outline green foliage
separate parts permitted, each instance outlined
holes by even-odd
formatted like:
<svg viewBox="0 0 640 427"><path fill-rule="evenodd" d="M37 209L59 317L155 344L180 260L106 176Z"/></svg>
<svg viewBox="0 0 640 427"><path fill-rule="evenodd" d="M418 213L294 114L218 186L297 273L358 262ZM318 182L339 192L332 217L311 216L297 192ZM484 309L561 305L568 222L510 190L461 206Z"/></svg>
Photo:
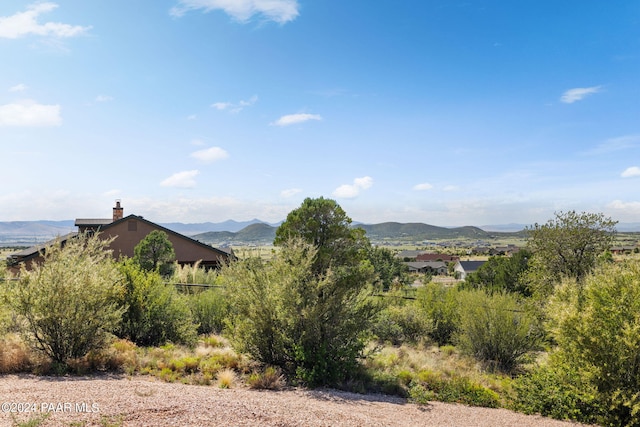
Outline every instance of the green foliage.
<svg viewBox="0 0 640 427"><path fill-rule="evenodd" d="M286 244L292 239L301 239L317 248L317 254L313 263L312 270L315 275L322 275L329 268L335 269L343 265L356 266L365 258L370 244L362 228L351 228L351 220L340 206L333 200L321 197L316 199L306 198L300 207L290 212L285 220L276 231L274 245L279 246Z"/></svg>
<svg viewBox="0 0 640 427"><path fill-rule="evenodd" d="M499 407L499 397L497 393L473 381L468 378L455 375L451 376L446 376L427 370L418 373L417 378L413 379L409 385L409 395L412 401L416 403L425 404L432 400L453 403L460 403L472 406L487 407L495 408Z"/></svg>
<svg viewBox="0 0 640 427"><path fill-rule="evenodd" d="M422 310L413 303L408 303L404 304L391 304L379 312L372 327L372 332L380 343L388 342L397 345L404 343L416 343L425 338L430 329L431 324Z"/></svg>
<svg viewBox="0 0 640 427"><path fill-rule="evenodd" d="M416 297L416 303L430 324L428 330L428 336L440 345L449 344L453 342L453 338L458 328L459 320L459 304L457 298L458 291L454 288L446 287L440 284L434 283L429 283L418 289Z"/></svg>
<svg viewBox="0 0 640 427"><path fill-rule="evenodd" d="M71 359L83 357L88 351L102 349L106 345L108 334L118 326L123 310L117 306L117 295L122 292L121 279L118 269L107 248L111 240L103 240L95 236L91 237L80 235L76 238L68 240L64 246L58 243L48 247L42 265L34 265L32 270L21 269L19 281L13 285L9 298L12 308L25 322L27 341L59 364L66 364Z"/></svg>
<svg viewBox="0 0 640 427"><path fill-rule="evenodd" d="M174 266L175 254L173 246L165 232L160 230L153 230L134 247L134 261L141 266L141 268L147 271L158 271L161 275L166 276L172 274Z"/></svg>
<svg viewBox="0 0 640 427"><path fill-rule="evenodd" d="M527 229L528 235L528 246L538 262L534 263L535 267L546 270L546 275L558 281L563 277L569 277L581 283L585 276L595 268L598 256L610 247L615 237L615 226L618 222L606 217L602 214L580 213L570 211L556 213L555 218L542 225L536 223L533 227Z"/></svg>
<svg viewBox="0 0 640 427"><path fill-rule="evenodd" d="M369 263L363 263L361 268L348 270L340 269L336 272L329 270L321 277L313 273L318 249L298 239L284 244L269 263L255 258L237 262L223 268L221 275L224 279L232 312L228 332L231 340L240 351L247 352L264 364L279 367L293 379L310 385L335 384L347 378L354 369L366 343L366 333L375 314L375 309L369 297L368 283L373 273Z"/></svg>
<svg viewBox="0 0 640 427"><path fill-rule="evenodd" d="M495 293L491 295L483 291L460 291L460 305L465 308L460 311L460 319L459 332L457 336L458 345L463 352L490 366L505 372L512 372L525 358L529 353L539 347L541 338L538 333L539 329L534 318L516 298L513 294L503 293Z"/></svg>
<svg viewBox="0 0 640 427"><path fill-rule="evenodd" d="M551 333L558 345L558 359L572 368L593 373L588 382L597 390L601 408L606 411L604 423L615 425L640 425L640 340L640 261L632 260L619 264L605 264L586 278L582 291L566 281L554 295L548 309Z"/></svg>
<svg viewBox="0 0 640 427"><path fill-rule="evenodd" d="M551 362L515 379L512 385L515 395L511 406L514 410L528 414L537 414L558 419L572 420L584 423L595 424L602 414L596 388L590 381L592 374L563 362L556 358Z"/></svg>
<svg viewBox="0 0 640 427"><path fill-rule="evenodd" d="M117 331L118 336L129 339L139 345L148 346L162 344L168 341L189 344L194 342L197 336L196 331L197 326L193 322L190 310L184 299L180 296L173 285L165 284L157 271L145 271L137 264L130 259L120 263L120 271L124 279L124 290L120 303L125 310L119 327Z"/></svg>
<svg viewBox="0 0 640 427"><path fill-rule="evenodd" d="M407 266L388 248L376 247L371 246L368 252L368 258L372 265L377 276L376 286L382 290L387 291L402 287L410 283L410 279Z"/></svg>
<svg viewBox="0 0 640 427"><path fill-rule="evenodd" d="M527 297L531 295L527 282L523 276L528 268L529 260L532 255L528 250L521 250L509 257L492 257L475 272L468 275L461 289L482 289L488 292L508 292L517 293Z"/></svg>
<svg viewBox="0 0 640 427"><path fill-rule="evenodd" d="M197 334L202 334L221 333L224 328L225 321L230 311L230 307L223 290L215 288L211 288L203 291L194 291L184 296L191 311L194 322L198 325Z"/></svg>

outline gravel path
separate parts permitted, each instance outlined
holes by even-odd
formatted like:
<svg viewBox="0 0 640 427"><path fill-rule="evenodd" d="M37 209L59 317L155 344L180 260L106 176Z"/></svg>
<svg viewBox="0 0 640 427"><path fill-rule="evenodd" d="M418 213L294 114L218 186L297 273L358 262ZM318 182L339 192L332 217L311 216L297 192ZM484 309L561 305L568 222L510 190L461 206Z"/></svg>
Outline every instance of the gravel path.
<svg viewBox="0 0 640 427"><path fill-rule="evenodd" d="M134 377L102 376L61 378L24 375L0 376L0 426L15 426L28 420L47 416L38 426L147 426L151 427L174 426L336 426L422 426L469 426L574 427L578 424L525 415L502 409L475 408L436 402L423 406L408 403L400 398L375 395L361 395L331 390L313 391L296 389L283 391L258 391L245 388L222 389L212 386L199 386L165 383L149 377ZM12 413L7 410L21 411Z"/></svg>

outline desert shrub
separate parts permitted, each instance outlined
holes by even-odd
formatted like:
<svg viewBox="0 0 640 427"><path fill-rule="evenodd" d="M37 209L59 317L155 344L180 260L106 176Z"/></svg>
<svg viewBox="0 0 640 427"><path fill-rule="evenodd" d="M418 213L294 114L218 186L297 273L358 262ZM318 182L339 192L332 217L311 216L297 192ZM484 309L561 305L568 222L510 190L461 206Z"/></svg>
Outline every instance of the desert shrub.
<svg viewBox="0 0 640 427"><path fill-rule="evenodd" d="M190 309L182 296L178 293L173 285L165 284L159 273L154 271L146 271L133 261L129 259L120 263L120 271L124 279L124 288L120 302L124 310L120 324L116 332L119 337L128 339L141 346L150 346L163 344L169 341L177 343L192 344L197 340L197 326L193 322Z"/></svg>
<svg viewBox="0 0 640 427"><path fill-rule="evenodd" d="M558 288L548 307L551 334L558 345L557 359L575 371L591 373L582 380L596 390L600 407L606 411L600 423L610 425L640 425L640 339L640 260L630 260L624 263L603 265L592 274L585 277L583 288L575 287L575 282L567 281Z"/></svg>
<svg viewBox="0 0 640 427"><path fill-rule="evenodd" d="M106 347L108 334L115 329L120 321L123 309L118 306L117 295L122 292L120 273L107 248L111 240L103 240L95 236L90 237L81 234L76 238L69 239L64 246L59 242L47 248L42 264L32 266L31 270L22 267L18 281L12 285L9 297L11 307L24 321L26 339L32 346L45 354L58 363L63 364L70 360L82 357L90 351Z"/></svg>
<svg viewBox="0 0 640 427"><path fill-rule="evenodd" d="M297 240L285 244L269 263L256 258L234 263L224 268L221 274L224 278L232 311L227 333L238 350L252 355L255 359L264 364L279 367L291 378L310 385L335 384L347 378L355 368L365 346L369 328L376 310L369 296L367 284L372 272L365 261L361 269L338 270L327 270L326 274L318 276L314 273L314 264L317 251L312 245Z"/></svg>
<svg viewBox="0 0 640 427"><path fill-rule="evenodd" d="M449 288L437 283L429 283L418 290L416 296L416 304L423 313L429 323L428 336L440 345L451 344L454 336L458 328L459 318L457 295L458 293L455 288Z"/></svg>
<svg viewBox="0 0 640 427"><path fill-rule="evenodd" d="M406 342L415 343L425 338L430 330L431 324L422 311L413 303L390 305L380 311L372 327L372 331L379 342L389 342L394 345L398 345Z"/></svg>
<svg viewBox="0 0 640 427"><path fill-rule="evenodd" d="M461 305L465 309L460 311L460 328L457 337L458 345L462 351L493 368L494 367L504 372L511 372L521 363L530 352L538 348L540 342L539 329L534 318L512 293L496 293L490 295L483 291L462 291L459 296Z"/></svg>
<svg viewBox="0 0 640 427"><path fill-rule="evenodd" d="M557 360L539 367L524 375L517 377L512 384L515 395L512 401L511 409L528 414L537 414L558 419L572 420L584 423L593 424L597 422L602 414L596 388L590 381L592 374Z"/></svg>
<svg viewBox="0 0 640 427"><path fill-rule="evenodd" d="M413 402L424 404L431 400L435 400L452 403L460 403L472 406L489 407L495 408L500 406L500 400L497 393L468 378L459 376L445 376L428 370L419 372L416 379L415 377L409 385L409 396Z"/></svg>
<svg viewBox="0 0 640 427"><path fill-rule="evenodd" d="M194 291L184 296L191 311L194 321L198 326L197 330L198 334L202 334L221 333L224 327L225 320L229 313L230 307L222 289L212 288L202 291Z"/></svg>
<svg viewBox="0 0 640 427"><path fill-rule="evenodd" d="M250 388L255 389L280 390L285 386L285 380L280 368L268 366L262 371L251 373L247 379L247 383Z"/></svg>

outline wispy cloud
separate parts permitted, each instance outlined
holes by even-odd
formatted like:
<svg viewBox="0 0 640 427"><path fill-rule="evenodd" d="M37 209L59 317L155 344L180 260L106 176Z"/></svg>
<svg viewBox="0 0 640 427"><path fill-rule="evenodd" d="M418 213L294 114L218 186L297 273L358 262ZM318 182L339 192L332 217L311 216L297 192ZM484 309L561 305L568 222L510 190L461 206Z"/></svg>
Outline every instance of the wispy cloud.
<svg viewBox="0 0 640 427"><path fill-rule="evenodd" d="M285 198L289 198L297 194L302 192L302 190L297 188L292 188L290 189L286 189L281 191L280 193L281 197Z"/></svg>
<svg viewBox="0 0 640 427"><path fill-rule="evenodd" d="M195 177L199 174L199 170L191 170L189 171L184 171L176 173L167 178L160 183L161 186L165 187L188 188L192 188L196 186Z"/></svg>
<svg viewBox="0 0 640 427"><path fill-rule="evenodd" d="M573 88L568 90L564 92L560 98L561 102L570 104L579 101L592 94L600 92L602 86L592 86L594 87L578 88Z"/></svg>
<svg viewBox="0 0 640 427"><path fill-rule="evenodd" d="M179 0L178 4L169 11L171 15L177 17L181 17L187 12L193 10L202 10L206 13L215 10L222 10L236 20L242 23L248 23L253 17L258 16L266 20L284 24L295 19L299 14L299 6L297 0Z"/></svg>
<svg viewBox="0 0 640 427"><path fill-rule="evenodd" d="M295 124L301 123L312 120L316 120L318 121L322 120L322 116L315 114L299 113L297 114L285 115L281 117L277 120L270 124L278 126L287 126Z"/></svg>
<svg viewBox="0 0 640 427"><path fill-rule="evenodd" d="M201 150L191 153L191 157L203 162L207 163L211 163L220 160L228 158L229 156L228 152L223 149L219 147L209 147L211 148Z"/></svg>
<svg viewBox="0 0 640 427"><path fill-rule="evenodd" d="M454 185L447 185L443 187L443 191L447 192L451 192L458 191L460 188L458 186Z"/></svg>
<svg viewBox="0 0 640 427"><path fill-rule="evenodd" d="M355 178L353 184L346 184L339 187L333 192L333 196L337 198L342 198L351 199L357 197L361 191L370 188L373 184L373 178L367 176L360 178Z"/></svg>
<svg viewBox="0 0 640 427"><path fill-rule="evenodd" d="M626 169L621 173L621 177L625 178L640 177L640 167L634 166L633 166Z"/></svg>
<svg viewBox="0 0 640 427"><path fill-rule="evenodd" d="M598 145L592 149L585 152L585 154L592 155L599 155L634 148L640 145L640 134L635 134L633 135L629 135L608 139L602 143Z"/></svg>
<svg viewBox="0 0 640 427"><path fill-rule="evenodd" d="M24 84L18 84L9 88L9 92L22 92L27 90L28 88L29 87Z"/></svg>
<svg viewBox="0 0 640 427"><path fill-rule="evenodd" d="M115 99L111 96L107 95L98 95L95 100L97 102L101 102L99 103L112 101Z"/></svg>
<svg viewBox="0 0 640 427"><path fill-rule="evenodd" d="M17 13L13 15L5 17L0 17L0 38L4 38L15 39L29 35L46 36L60 38L67 38L77 36L87 32L92 27L65 24L54 22L38 23L39 14L50 12L58 7L57 3L45 2L42 3L35 3L28 6L26 11Z"/></svg>
<svg viewBox="0 0 640 427"><path fill-rule="evenodd" d="M47 105L39 104L33 101L27 100L16 103L0 105L0 127L4 126L25 127L36 127L59 126L63 123L60 112L62 108L58 105Z"/></svg>
<svg viewBox="0 0 640 427"><path fill-rule="evenodd" d="M413 188L413 190L419 191L423 191L432 189L433 187L433 185L429 183L422 183L415 185Z"/></svg>
<svg viewBox="0 0 640 427"><path fill-rule="evenodd" d="M241 111L246 107L254 105L258 101L258 97L259 96L255 95L247 100L242 100L236 103L226 102L217 102L212 104L211 107L215 108L222 111L228 111L232 113L237 113Z"/></svg>

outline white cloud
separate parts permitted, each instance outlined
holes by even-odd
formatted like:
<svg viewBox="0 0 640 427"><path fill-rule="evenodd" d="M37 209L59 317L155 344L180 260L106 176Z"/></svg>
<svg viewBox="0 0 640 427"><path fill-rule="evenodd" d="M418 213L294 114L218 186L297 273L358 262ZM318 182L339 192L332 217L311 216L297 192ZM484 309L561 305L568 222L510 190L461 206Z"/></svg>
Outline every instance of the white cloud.
<svg viewBox="0 0 640 427"><path fill-rule="evenodd" d="M614 200L606 206L612 210L621 211L625 214L635 216L640 214L640 202L624 202L620 200ZM620 216L620 212L618 213Z"/></svg>
<svg viewBox="0 0 640 427"><path fill-rule="evenodd" d="M228 158L229 156L228 152L223 149L219 147L213 147L201 150L191 153L191 157L196 158L196 159L206 163L211 163L220 160Z"/></svg>
<svg viewBox="0 0 640 427"><path fill-rule="evenodd" d="M367 176L360 178L355 178L353 184L344 184L339 187L333 192L333 196L337 198L344 198L349 199L357 197L361 191L370 188L373 184L373 178Z"/></svg>
<svg viewBox="0 0 640 427"><path fill-rule="evenodd" d="M254 105L258 101L258 97L259 96L255 95L247 100L241 100L237 103L225 102L217 102L212 104L211 107L215 108L218 110L223 111L227 110L232 113L237 113L241 111L246 107Z"/></svg>
<svg viewBox="0 0 640 427"><path fill-rule="evenodd" d="M301 192L302 192L302 190L297 188L292 188L290 189L286 189L281 191L280 195L284 198L289 198Z"/></svg>
<svg viewBox="0 0 640 427"><path fill-rule="evenodd" d="M53 22L48 22L41 24L36 21L40 14L50 12L58 7L57 3L45 2L43 3L35 3L28 6L26 11L17 13L13 15L5 17L0 17L0 38L5 38L14 39L29 35L50 36L61 38L73 37L87 32L92 27L77 26Z"/></svg>
<svg viewBox="0 0 640 427"><path fill-rule="evenodd" d="M287 126L312 120L322 120L322 116L315 114L300 113L298 114L285 115L281 117L276 121L272 123L272 125L281 126Z"/></svg>
<svg viewBox="0 0 640 427"><path fill-rule="evenodd" d="M422 183L414 186L413 189L417 191L423 191L432 189L434 187L429 183Z"/></svg>
<svg viewBox="0 0 640 427"><path fill-rule="evenodd" d="M11 104L0 105L0 127L5 126L30 127L57 126L61 125L62 121L60 114L61 107L58 105L44 105L29 100Z"/></svg>
<svg viewBox="0 0 640 427"><path fill-rule="evenodd" d="M199 170L191 170L189 171L184 171L176 173L161 182L160 185L164 187L192 188L196 186L195 176L199 174Z"/></svg>
<svg viewBox="0 0 640 427"><path fill-rule="evenodd" d="M449 192L458 191L459 189L459 187L454 185L448 185L443 188L443 191Z"/></svg>
<svg viewBox="0 0 640 427"><path fill-rule="evenodd" d="M570 104L583 99L587 96L601 91L601 86L592 86L594 87L580 88L573 88L568 90L564 92L560 99L561 102Z"/></svg>
<svg viewBox="0 0 640 427"><path fill-rule="evenodd" d="M634 148L640 144L640 134L633 134L619 137L613 138L608 139L594 148L585 152L585 154L592 155L599 155Z"/></svg>
<svg viewBox="0 0 640 427"><path fill-rule="evenodd" d="M112 101L115 99L111 96L107 95L98 95L95 100L97 101L95 102L107 102Z"/></svg>
<svg viewBox="0 0 640 427"><path fill-rule="evenodd" d="M243 23L249 22L254 16L261 16L266 20L273 21L282 24L294 20L299 14L298 10L299 6L297 0L179 0L178 5L169 10L172 16L179 17L191 10L203 9L205 13L215 10L221 10L240 22Z"/></svg>
<svg viewBox="0 0 640 427"><path fill-rule="evenodd" d="M640 177L640 167L634 166L626 169L622 172L621 177L625 178L634 177Z"/></svg>
<svg viewBox="0 0 640 427"><path fill-rule="evenodd" d="M18 84L14 86L13 85L10 89L9 87L9 92L22 92L28 89L28 88L29 87L24 84Z"/></svg>

